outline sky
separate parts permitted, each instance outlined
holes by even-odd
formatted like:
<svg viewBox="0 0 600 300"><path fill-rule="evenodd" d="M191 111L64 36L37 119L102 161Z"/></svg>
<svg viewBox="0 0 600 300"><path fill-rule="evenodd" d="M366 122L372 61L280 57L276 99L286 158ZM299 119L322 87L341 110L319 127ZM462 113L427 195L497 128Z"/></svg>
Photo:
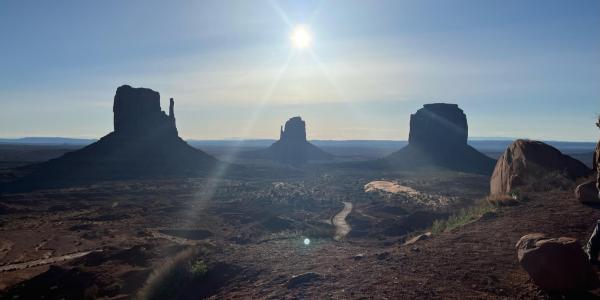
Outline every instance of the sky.
<svg viewBox="0 0 600 300"><path fill-rule="evenodd" d="M598 141L600 133L594 124L600 111L600 1L513 0L325 1L117 1L50 1L4 0L0 2L0 137L49 136L99 138L112 130L112 103L116 87L125 84L160 91L163 110L168 110L168 98L174 97L178 131L186 139L278 138L280 126L289 118L300 115L307 123L308 139L408 139L410 114L427 103L440 102L457 103L467 115L470 137L507 137L575 141ZM300 23L311 33L311 47L298 49L289 38Z"/></svg>

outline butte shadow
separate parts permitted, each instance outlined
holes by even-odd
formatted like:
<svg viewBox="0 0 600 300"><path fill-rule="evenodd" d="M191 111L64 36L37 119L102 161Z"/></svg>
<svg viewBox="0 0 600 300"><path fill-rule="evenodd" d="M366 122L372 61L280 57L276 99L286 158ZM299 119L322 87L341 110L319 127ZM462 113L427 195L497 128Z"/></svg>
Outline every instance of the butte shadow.
<svg viewBox="0 0 600 300"><path fill-rule="evenodd" d="M19 189L27 189L71 185L84 182L92 182L102 180L112 180L161 177L170 176L195 176L209 173L219 162L213 157L198 149L192 147L179 137L175 122L174 102L171 97L168 115L161 110L159 93L148 88L132 88L126 84L117 89L114 99L114 130L96 142L79 150L67 153L60 157L38 164L27 166L31 173L8 187Z"/></svg>

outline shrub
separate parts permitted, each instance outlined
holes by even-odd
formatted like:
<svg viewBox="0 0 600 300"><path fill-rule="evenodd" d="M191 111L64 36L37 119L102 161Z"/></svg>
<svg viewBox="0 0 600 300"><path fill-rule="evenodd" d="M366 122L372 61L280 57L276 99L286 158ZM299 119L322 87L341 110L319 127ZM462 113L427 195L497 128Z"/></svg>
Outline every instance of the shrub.
<svg viewBox="0 0 600 300"><path fill-rule="evenodd" d="M487 197L486 198L486 202L493 206L497 207L506 206L511 206L516 205L519 203L519 199L520 199L518 192L514 192L510 195L503 194L491 195Z"/></svg>
<svg viewBox="0 0 600 300"><path fill-rule="evenodd" d="M208 267L207 266L203 260L196 260L191 266L190 272L195 279L198 279L204 277L208 271Z"/></svg>
<svg viewBox="0 0 600 300"><path fill-rule="evenodd" d="M436 220L432 225L431 230L432 234L437 234L457 228L463 226L479 219L483 214L487 212L491 212L495 211L495 207L491 205L487 202L482 202L481 204L468 208L462 209L457 213L444 220Z"/></svg>
<svg viewBox="0 0 600 300"><path fill-rule="evenodd" d="M208 268L204 261L196 258L198 253L193 249L188 249L179 253L173 257L167 259L153 271L146 281L144 285L137 294L137 299L175 299L183 288L192 281L203 278L208 273Z"/></svg>

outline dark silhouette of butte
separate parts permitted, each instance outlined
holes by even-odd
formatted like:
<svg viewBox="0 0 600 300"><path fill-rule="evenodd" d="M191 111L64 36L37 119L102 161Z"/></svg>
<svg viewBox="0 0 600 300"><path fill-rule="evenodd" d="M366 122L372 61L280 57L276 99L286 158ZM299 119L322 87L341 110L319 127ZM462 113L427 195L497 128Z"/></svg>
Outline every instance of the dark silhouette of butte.
<svg viewBox="0 0 600 300"><path fill-rule="evenodd" d="M217 160L204 152L192 147L180 138L175 124L174 101L171 97L168 115L160 109L160 93L146 88L133 88L127 85L123 85L117 89L114 99L114 131L106 135L96 142L79 150L67 153L61 157L33 166L34 171L25 180L49 181L70 181L94 179L116 179L150 177L169 175L191 175L201 173L214 166Z"/></svg>
<svg viewBox="0 0 600 300"><path fill-rule="evenodd" d="M272 159L281 163L296 165L299 164L303 164L311 160L329 160L333 158L333 156L307 141L306 136L306 123L299 117L293 117L286 122L284 127L280 128L280 139L271 145L268 150Z"/></svg>
<svg viewBox="0 0 600 300"><path fill-rule="evenodd" d="M393 153L384 159L385 163L389 164L393 167L403 169L411 169L423 167L432 167L487 175L492 173L495 163L493 159L481 153L467 144L468 128L466 116L457 104L435 103L433 104L426 104L414 114L411 115L410 121L409 144L398 151Z"/></svg>

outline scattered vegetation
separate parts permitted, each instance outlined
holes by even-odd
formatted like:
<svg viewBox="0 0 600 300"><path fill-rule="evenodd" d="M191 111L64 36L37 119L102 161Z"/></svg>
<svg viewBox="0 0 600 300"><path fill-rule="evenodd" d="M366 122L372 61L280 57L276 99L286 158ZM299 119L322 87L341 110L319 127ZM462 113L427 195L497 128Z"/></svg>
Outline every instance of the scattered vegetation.
<svg viewBox="0 0 600 300"><path fill-rule="evenodd" d="M509 195L505 194L491 195L485 198L486 202L492 206L497 207L509 206L513 206L518 204L520 199L519 194L520 193L514 192Z"/></svg>
<svg viewBox="0 0 600 300"><path fill-rule="evenodd" d="M532 174L527 180L523 180L526 184L513 191L520 194L527 191L542 192L560 191L564 191L573 190L575 183L564 174L560 172L545 172L541 171L534 174Z"/></svg>
<svg viewBox="0 0 600 300"><path fill-rule="evenodd" d="M195 279L200 279L204 277L208 271L208 267L207 266L203 260L196 260L191 266L190 272Z"/></svg>
<svg viewBox="0 0 600 300"><path fill-rule="evenodd" d="M488 202L485 201L480 204L472 207L466 208L461 210L455 214L451 215L448 219L442 220L436 220L432 225L431 231L434 235L460 227L477 220L484 214L490 212L496 212L496 207L492 205Z"/></svg>
<svg viewBox="0 0 600 300"><path fill-rule="evenodd" d="M185 286L194 280L199 280L205 277L208 271L208 267L203 260L197 258L197 252L193 249L188 249L181 252L173 257L168 259L161 265L155 269L148 278L142 289L137 293L137 299L149 300L154 299L175 299Z"/></svg>

